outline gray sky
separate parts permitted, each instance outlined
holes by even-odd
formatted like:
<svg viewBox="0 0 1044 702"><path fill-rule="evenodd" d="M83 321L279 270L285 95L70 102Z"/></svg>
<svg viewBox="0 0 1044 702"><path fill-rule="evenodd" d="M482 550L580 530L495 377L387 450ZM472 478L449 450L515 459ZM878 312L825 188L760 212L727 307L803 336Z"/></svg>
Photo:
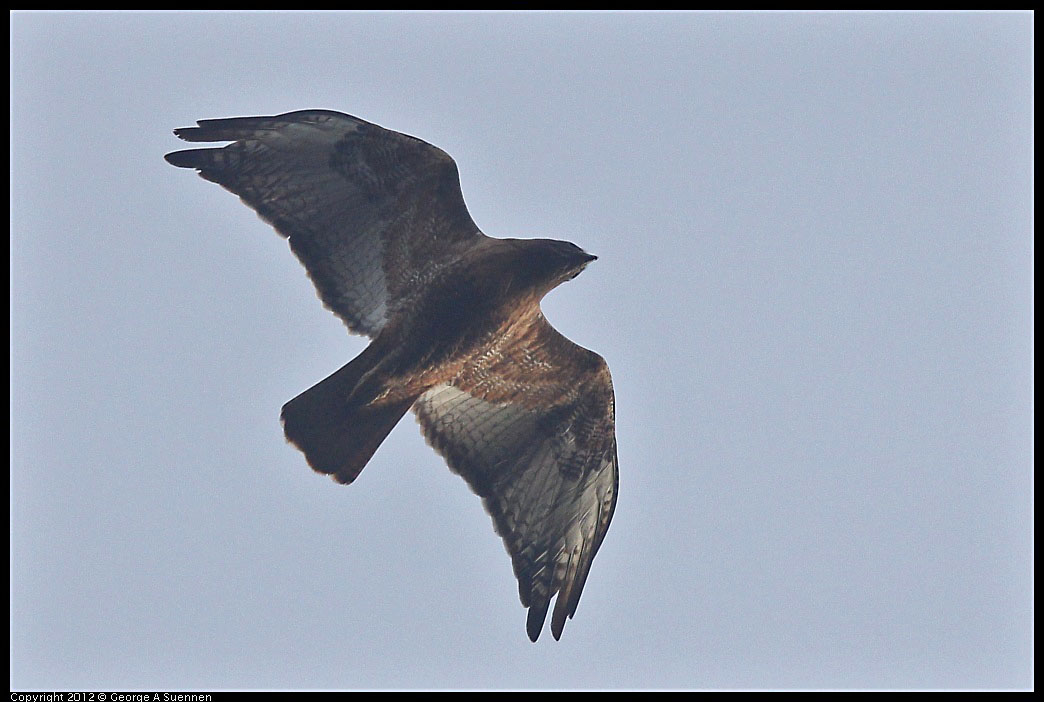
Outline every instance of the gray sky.
<svg viewBox="0 0 1044 702"><path fill-rule="evenodd" d="M1032 14L16 14L12 15L11 160L11 687L24 689L423 688L1017 688L1032 687ZM615 382L621 479L618 510L563 641L529 642L508 557L479 501L426 444L408 416L350 488L313 473L280 431L279 407L364 349L322 305L287 245L234 196L161 159L181 144L170 131L203 118L268 114L308 108L341 110L437 144L457 160L470 213L489 236L568 238L601 258L544 301L545 314L562 333L607 358Z"/></svg>

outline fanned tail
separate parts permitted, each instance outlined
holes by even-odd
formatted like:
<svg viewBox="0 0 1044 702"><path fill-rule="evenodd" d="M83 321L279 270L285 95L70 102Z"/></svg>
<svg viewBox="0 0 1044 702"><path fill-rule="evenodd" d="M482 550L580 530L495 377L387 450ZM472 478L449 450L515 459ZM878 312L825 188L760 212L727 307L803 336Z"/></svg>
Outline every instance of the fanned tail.
<svg viewBox="0 0 1044 702"><path fill-rule="evenodd" d="M372 366L373 354L364 353L327 378L284 405L281 415L286 438L304 453L309 465L318 472L332 475L339 483L348 484L354 481L386 437L411 406L416 398L373 404L349 399L362 377Z"/></svg>

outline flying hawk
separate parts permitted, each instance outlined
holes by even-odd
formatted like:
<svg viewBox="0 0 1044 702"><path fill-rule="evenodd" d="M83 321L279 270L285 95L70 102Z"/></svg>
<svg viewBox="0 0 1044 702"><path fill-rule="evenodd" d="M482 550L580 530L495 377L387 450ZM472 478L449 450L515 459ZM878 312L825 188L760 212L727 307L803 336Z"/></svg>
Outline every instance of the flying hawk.
<svg viewBox="0 0 1044 702"><path fill-rule="evenodd" d="M188 142L233 142L223 147L180 150L164 156L174 166L193 169L237 195L285 238L308 272L323 303L353 331L373 339L357 358L283 406L281 415L287 439L300 449L312 468L346 485L354 480L401 417L412 407L427 440L482 499L511 557L531 641L539 638L552 598L557 597L551 620L552 636L559 639L566 619L574 614L593 559L607 531L616 503L618 476L612 383L605 360L561 336L542 315L539 302L548 291L579 274L594 257L568 241L490 238L480 231L465 208L455 162L443 151L423 141L338 112L309 109L275 116L203 120L173 133Z"/></svg>

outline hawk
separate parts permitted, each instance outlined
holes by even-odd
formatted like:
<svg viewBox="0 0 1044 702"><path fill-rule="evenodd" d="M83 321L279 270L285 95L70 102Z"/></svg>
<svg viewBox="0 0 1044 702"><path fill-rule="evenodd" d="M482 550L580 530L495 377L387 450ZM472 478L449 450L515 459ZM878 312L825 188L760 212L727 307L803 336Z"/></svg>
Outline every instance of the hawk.
<svg viewBox="0 0 1044 702"><path fill-rule="evenodd" d="M373 339L367 348L348 364L284 405L281 415L286 439L302 451L310 467L346 485L354 480L407 410L413 409L427 441L480 497L511 557L532 642L541 634L552 599L551 634L559 640L566 620L574 615L590 567L610 524L617 497L618 477L613 388L604 358L559 334L542 315L539 302L548 291L578 275L594 257L568 241L490 238L480 231L465 208L456 164L445 152L423 141L335 111L308 110L273 116L203 120L173 133L187 142L232 142L222 147L181 150L164 156L172 165L193 170L237 195L285 238L313 281L321 301L353 331Z"/></svg>

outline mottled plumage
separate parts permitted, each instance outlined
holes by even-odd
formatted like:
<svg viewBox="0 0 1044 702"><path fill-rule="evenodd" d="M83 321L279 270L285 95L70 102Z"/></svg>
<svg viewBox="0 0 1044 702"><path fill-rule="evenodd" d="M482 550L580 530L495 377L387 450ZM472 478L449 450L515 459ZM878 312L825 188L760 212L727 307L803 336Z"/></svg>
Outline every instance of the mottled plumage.
<svg viewBox="0 0 1044 702"><path fill-rule="evenodd" d="M283 406L284 431L314 469L347 484L353 481L406 410L413 408L427 440L482 499L511 556L531 640L537 640L553 598L552 634L559 639L566 617L572 618L594 557L606 533L616 501L617 471L613 389L604 359L561 336L539 312L542 295L576 275L594 258L569 242L489 238L478 229L465 208L455 162L441 150L422 141L337 112L310 110L276 116L204 120L174 133L190 142L233 142L225 147L174 151L165 158L231 190L286 238L312 279L324 304L342 319L351 331L371 336L372 343L346 366Z"/></svg>

